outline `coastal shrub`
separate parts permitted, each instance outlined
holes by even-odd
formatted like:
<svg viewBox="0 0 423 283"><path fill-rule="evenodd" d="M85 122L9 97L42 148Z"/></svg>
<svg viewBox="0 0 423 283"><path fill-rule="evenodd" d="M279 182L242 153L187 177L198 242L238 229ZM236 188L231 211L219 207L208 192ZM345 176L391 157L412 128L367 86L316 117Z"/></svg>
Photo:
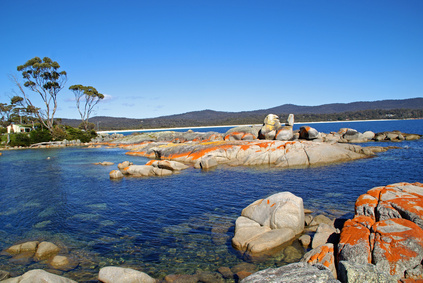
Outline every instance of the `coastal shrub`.
<svg viewBox="0 0 423 283"><path fill-rule="evenodd" d="M30 135L31 143L32 144L43 142L47 142L52 140L52 137L50 131L46 129L39 129L31 131L29 135Z"/></svg>
<svg viewBox="0 0 423 283"><path fill-rule="evenodd" d="M9 146L13 146L11 147L18 146L29 146L31 143L31 139L28 133L17 133L15 134L10 134L10 139Z"/></svg>
<svg viewBox="0 0 423 283"><path fill-rule="evenodd" d="M53 140L60 141L66 139L67 139L67 134L65 130L60 126L59 125L55 125L52 130L51 132L52 138Z"/></svg>
<svg viewBox="0 0 423 283"><path fill-rule="evenodd" d="M71 127L67 127L66 129L68 136L68 140L75 140L79 139L82 143L88 142L93 138L97 136L96 132L94 130L87 132L83 131L80 129L75 128Z"/></svg>

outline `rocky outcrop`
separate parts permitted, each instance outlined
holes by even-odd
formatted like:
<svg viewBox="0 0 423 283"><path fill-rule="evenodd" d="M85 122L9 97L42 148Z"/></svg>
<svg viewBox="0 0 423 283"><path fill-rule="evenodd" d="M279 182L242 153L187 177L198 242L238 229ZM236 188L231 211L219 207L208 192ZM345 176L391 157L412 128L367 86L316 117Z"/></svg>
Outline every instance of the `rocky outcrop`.
<svg viewBox="0 0 423 283"><path fill-rule="evenodd" d="M399 278L409 277L423 279L422 267L423 253L423 184L399 183L382 187L373 188L358 198L356 204L356 216L345 223L338 246L340 260L362 264L373 263L378 271L388 273Z"/></svg>
<svg viewBox="0 0 423 283"><path fill-rule="evenodd" d="M173 175L174 173L188 168L190 167L180 162L167 160L150 160L147 164L143 165L135 165L129 161L125 161L118 164L118 170L112 170L109 174L110 179L120 179L124 177L124 176L137 177L165 176Z"/></svg>
<svg viewBox="0 0 423 283"><path fill-rule="evenodd" d="M392 141L415 140L420 139L422 135L414 134L409 134L398 131L375 133L371 131L365 131L363 134L354 129L348 128L342 128L337 132L332 132L327 134L323 133L320 133L322 137L323 141L328 142L353 143L362 143L374 141Z"/></svg>
<svg viewBox="0 0 423 283"><path fill-rule="evenodd" d="M351 147L347 147L341 144L337 144L321 143L309 141L266 141L262 140L246 141L223 141L200 143L181 143L177 144L161 143L151 143L134 146L132 150L126 155L138 156L142 156L154 159L172 160L181 162L194 164L200 162L204 159L214 158L217 164L241 165L245 166L258 165L273 165L279 167L289 168L296 167L303 167L349 161L367 157L373 155L372 148L366 151L359 151L360 146Z"/></svg>
<svg viewBox="0 0 423 283"><path fill-rule="evenodd" d="M423 184L419 183L397 183L391 185L373 188L358 198L355 205L355 218L345 221L338 241L337 237L328 238L325 244L319 245L305 255L301 261L311 264L321 263L330 269L343 282L394 282L408 280L423 279L423 268L422 264L423 256ZM332 230L336 236L339 232L329 227L324 227L328 235ZM325 224L320 224L314 238L320 238L319 231ZM332 262L339 263L336 271ZM318 244L323 243L325 239L320 239Z"/></svg>
<svg viewBox="0 0 423 283"><path fill-rule="evenodd" d="M288 192L283 192L271 196L265 199L258 200L243 209L241 216L236 220L235 229L235 235L232 240L232 244L234 248L242 252L246 252L253 256L259 254L266 252L278 247L291 240L298 234L302 232L304 227L304 211L302 199Z"/></svg>

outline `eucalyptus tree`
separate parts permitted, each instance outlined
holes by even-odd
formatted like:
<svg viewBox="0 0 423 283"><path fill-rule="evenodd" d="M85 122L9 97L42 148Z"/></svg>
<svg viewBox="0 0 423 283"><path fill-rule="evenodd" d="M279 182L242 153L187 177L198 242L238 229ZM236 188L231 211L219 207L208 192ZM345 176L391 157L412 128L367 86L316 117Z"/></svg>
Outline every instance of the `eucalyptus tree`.
<svg viewBox="0 0 423 283"><path fill-rule="evenodd" d="M15 76L11 76L11 78L19 88L19 90L23 96L23 102L27 108L33 110L37 109L35 113L39 121L43 125L53 134L54 118L58 105L57 97L59 92L63 89L67 79L67 73L64 71L59 71L60 65L56 62L45 56L42 60L38 57L35 57L27 61L24 65L17 66L17 70L22 73L24 82L23 87ZM32 99L25 91L24 87L27 88L36 93L40 96L45 105L45 108L38 108L33 104Z"/></svg>
<svg viewBox="0 0 423 283"><path fill-rule="evenodd" d="M100 100L104 99L104 95L98 92L94 87L90 86L77 85L73 85L68 88L74 93L77 108L80 114L85 131L89 131L89 118L94 108L100 101Z"/></svg>
<svg viewBox="0 0 423 283"><path fill-rule="evenodd" d="M15 96L11 98L11 103L14 107L13 111L19 116L19 121L21 125L22 123L22 117L21 112L25 111L26 109L26 107L24 105L24 100L22 97L18 96ZM16 107L19 106L21 107Z"/></svg>
<svg viewBox="0 0 423 283"><path fill-rule="evenodd" d="M4 125L6 125L7 124L5 123L10 121L10 116L13 109L13 105L9 105L5 103L0 103L0 108L1 120Z"/></svg>

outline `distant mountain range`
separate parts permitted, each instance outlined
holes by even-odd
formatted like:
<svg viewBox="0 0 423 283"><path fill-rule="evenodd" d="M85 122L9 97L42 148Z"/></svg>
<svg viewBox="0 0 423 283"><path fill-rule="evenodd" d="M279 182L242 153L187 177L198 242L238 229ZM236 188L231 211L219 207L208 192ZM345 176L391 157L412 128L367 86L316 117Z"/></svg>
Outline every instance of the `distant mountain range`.
<svg viewBox="0 0 423 283"><path fill-rule="evenodd" d="M173 115L144 119L121 118L113 117L99 116L91 118L90 121L98 126L102 130L137 129L144 128L183 127L252 124L261 124L268 113L277 114L283 123L289 114L294 113L296 122L318 121L372 119L386 119L423 118L423 97L418 98L395 100L386 100L366 102L339 103L327 104L316 106L300 106L291 104L287 104L267 109L263 109L251 111L235 112L228 112L209 110L196 111ZM62 124L77 127L81 121L77 119L61 119Z"/></svg>

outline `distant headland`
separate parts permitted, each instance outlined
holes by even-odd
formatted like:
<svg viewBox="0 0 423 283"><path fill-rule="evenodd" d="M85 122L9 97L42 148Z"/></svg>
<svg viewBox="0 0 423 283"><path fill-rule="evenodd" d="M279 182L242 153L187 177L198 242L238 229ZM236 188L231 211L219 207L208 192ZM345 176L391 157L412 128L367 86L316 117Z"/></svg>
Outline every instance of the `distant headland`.
<svg viewBox="0 0 423 283"><path fill-rule="evenodd" d="M267 109L263 109L251 111L235 112L228 112L209 110L196 111L154 118L139 119L119 117L113 117L99 116L91 118L90 122L95 123L97 131L110 131L140 129L155 129L172 128L195 127L220 126L247 125L261 124L265 116L269 113L273 113L281 117L287 116L290 113L295 114L297 123L305 122L340 121L394 119L408 119L423 118L423 97L398 100L385 100L365 102L341 103L326 104L317 106L300 106L291 104L287 104ZM61 124L77 127L80 123L80 119L69 119L61 118ZM139 115L142 116L142 110Z"/></svg>

